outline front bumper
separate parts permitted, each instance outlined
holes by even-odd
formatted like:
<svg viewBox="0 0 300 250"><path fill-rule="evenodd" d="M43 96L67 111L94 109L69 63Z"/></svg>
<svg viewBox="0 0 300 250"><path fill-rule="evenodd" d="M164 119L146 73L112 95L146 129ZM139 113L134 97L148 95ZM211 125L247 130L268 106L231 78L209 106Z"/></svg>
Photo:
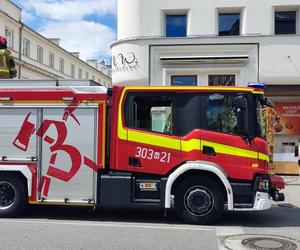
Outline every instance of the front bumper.
<svg viewBox="0 0 300 250"><path fill-rule="evenodd" d="M272 202L272 200L270 194L263 192L256 192L254 203L253 207L251 208L236 208L233 210L238 211L255 211L266 210L270 208L271 208Z"/></svg>
<svg viewBox="0 0 300 250"><path fill-rule="evenodd" d="M235 196L234 199L235 204L234 210L239 211L253 211L266 210L271 208L273 201L277 202L280 201L284 201L285 198L283 193L279 193L281 189L284 189L285 185L283 178L275 175L267 176L269 175L261 175L257 176L254 182L254 188L250 183L241 185L233 184L233 190L235 194L243 194L243 198L247 193L247 197L252 197L251 201L252 204L250 205L248 200L248 206L239 206L244 204L238 204L238 195ZM245 189L241 192L242 187ZM245 197L244 200L245 202Z"/></svg>

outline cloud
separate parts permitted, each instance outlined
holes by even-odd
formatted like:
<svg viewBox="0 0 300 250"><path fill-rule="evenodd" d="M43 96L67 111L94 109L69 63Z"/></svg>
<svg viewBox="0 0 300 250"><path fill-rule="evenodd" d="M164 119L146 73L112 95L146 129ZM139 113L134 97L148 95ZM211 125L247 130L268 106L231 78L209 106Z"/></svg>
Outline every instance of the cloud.
<svg viewBox="0 0 300 250"><path fill-rule="evenodd" d="M93 14L100 16L111 14L116 15L116 0L54 0L23 0L22 5L27 9L33 11L38 15L54 20L61 21L67 21L82 20L86 16Z"/></svg>
<svg viewBox="0 0 300 250"><path fill-rule="evenodd" d="M110 44L116 39L116 31L112 28L100 23L99 20L104 20L108 15L109 18L116 17L116 0L16 0L14 1L22 7L23 22L30 24L31 27L46 37L57 37L61 39L60 46L71 52L73 51L80 52L80 58L84 60L91 59L110 58Z"/></svg>
<svg viewBox="0 0 300 250"><path fill-rule="evenodd" d="M62 22L48 22L41 30L42 34L47 37L57 37L61 38L61 46L69 51L76 52L80 52L81 57L83 60L90 59L96 59L100 57L110 57L110 44L115 40L115 34L113 30L106 26L99 23L88 21L84 21Z"/></svg>

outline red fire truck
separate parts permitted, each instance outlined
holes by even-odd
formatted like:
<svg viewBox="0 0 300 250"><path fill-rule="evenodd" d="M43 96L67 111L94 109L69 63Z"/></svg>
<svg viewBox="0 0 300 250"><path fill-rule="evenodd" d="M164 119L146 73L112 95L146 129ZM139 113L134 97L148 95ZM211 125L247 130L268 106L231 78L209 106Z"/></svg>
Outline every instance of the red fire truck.
<svg viewBox="0 0 300 250"><path fill-rule="evenodd" d="M0 217L18 216L28 204L80 205L103 208L123 208L156 207L168 209L174 206L179 216L187 223L210 224L217 221L225 210L244 211L262 210L270 208L272 201L283 201L285 196L278 191L284 188L284 182L280 177L268 175L268 167L269 159L263 126L262 107L269 104L263 95L263 91L255 86L251 87L135 87L115 86L111 89L75 81L0 81Z"/></svg>

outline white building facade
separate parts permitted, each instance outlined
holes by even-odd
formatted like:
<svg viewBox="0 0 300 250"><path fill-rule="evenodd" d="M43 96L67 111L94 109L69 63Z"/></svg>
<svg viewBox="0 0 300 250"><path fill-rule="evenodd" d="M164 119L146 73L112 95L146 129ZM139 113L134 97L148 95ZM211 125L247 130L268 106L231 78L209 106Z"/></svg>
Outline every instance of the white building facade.
<svg viewBox="0 0 300 250"><path fill-rule="evenodd" d="M271 1L251 0L233 0L229 1L221 0L209 1L189 0L118 0L118 41L112 45L112 84L129 85L161 85L165 86L174 85L225 85L246 86L250 82L265 82L267 86L266 93L277 106L283 128L276 135L274 139L274 161L283 166L299 167L300 109L300 0L277 0ZM285 114L286 110L294 110L294 115Z"/></svg>
<svg viewBox="0 0 300 250"><path fill-rule="evenodd" d="M56 38L48 39L33 30L22 22L21 17L22 9L10 1L8 0L0 0L0 35L6 36L8 43L8 47L12 53L18 72L18 79L73 79L92 80L105 86L111 86L111 77L109 70L99 69L80 59L79 58L79 52L69 52L59 46L60 39Z"/></svg>

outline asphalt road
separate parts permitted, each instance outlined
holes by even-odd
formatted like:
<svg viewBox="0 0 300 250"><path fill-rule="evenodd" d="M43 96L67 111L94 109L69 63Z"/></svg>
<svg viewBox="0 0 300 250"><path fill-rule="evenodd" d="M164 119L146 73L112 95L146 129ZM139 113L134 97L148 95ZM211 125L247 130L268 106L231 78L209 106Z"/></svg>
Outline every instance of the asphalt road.
<svg viewBox="0 0 300 250"><path fill-rule="evenodd" d="M220 249L243 249L239 247L228 248L228 237L234 235L250 236L256 234L281 236L290 238L300 248L300 178L290 178L286 192L287 200L279 206L275 204L270 210L257 212L226 212L217 225L211 226L197 226L183 224L176 215L175 211L171 210L165 218L162 210L107 210L91 211L86 208L47 206L32 206L22 218L14 219L0 219L0 249L128 249L203 249L207 250Z"/></svg>
<svg viewBox="0 0 300 250"><path fill-rule="evenodd" d="M31 208L29 212L22 218L16 219L0 219L0 229L1 249L169 249L218 249L214 227L194 226L181 224L163 217L163 212L159 210L121 210L92 212L82 208L42 207L37 208Z"/></svg>

